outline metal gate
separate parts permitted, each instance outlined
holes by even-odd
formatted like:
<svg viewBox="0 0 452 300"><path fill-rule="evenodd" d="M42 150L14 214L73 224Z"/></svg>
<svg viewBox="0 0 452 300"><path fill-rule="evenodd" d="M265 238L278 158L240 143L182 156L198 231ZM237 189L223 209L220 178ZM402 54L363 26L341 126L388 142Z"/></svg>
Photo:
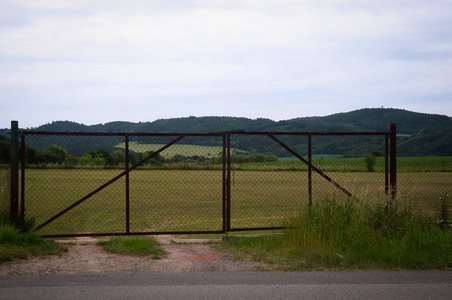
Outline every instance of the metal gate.
<svg viewBox="0 0 452 300"><path fill-rule="evenodd" d="M338 133L290 132L247 132L241 130L236 131L205 133L109 133L21 131L21 137L20 206L22 227L30 217L35 219L37 231L45 237L168 234L180 234L225 233L233 231L280 229L289 226L287 221L313 202L313 197L316 193L315 186L326 186L343 197L350 198L361 193L340 180L345 177L333 170L329 176L328 170L314 163L312 139L328 136L333 139L355 137L383 137L379 142L384 155L384 170L378 174L379 187L387 194L393 181L389 184L388 147L389 132ZM57 154L63 144L76 152L78 144L84 143L91 146L110 144L124 155L123 168L104 165L84 165L83 156L78 158L78 165L60 163L48 164L41 162L29 165L30 145L44 149L39 143L47 144ZM273 151L290 155L292 166L277 169L269 162L243 167L239 163L241 142L250 140L257 145L262 143L266 158ZM291 146L293 139L303 139L303 143L297 142L297 149ZM51 153L50 149L45 162L51 161Z"/></svg>

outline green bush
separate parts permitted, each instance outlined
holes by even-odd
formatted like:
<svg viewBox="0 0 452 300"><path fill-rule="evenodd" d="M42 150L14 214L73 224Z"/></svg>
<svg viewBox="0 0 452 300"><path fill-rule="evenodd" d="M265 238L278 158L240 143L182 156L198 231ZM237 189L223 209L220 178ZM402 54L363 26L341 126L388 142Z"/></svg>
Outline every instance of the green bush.
<svg viewBox="0 0 452 300"><path fill-rule="evenodd" d="M367 171L372 172L374 171L374 169L376 162L376 156L370 153L369 153L364 156L364 160L366 165Z"/></svg>

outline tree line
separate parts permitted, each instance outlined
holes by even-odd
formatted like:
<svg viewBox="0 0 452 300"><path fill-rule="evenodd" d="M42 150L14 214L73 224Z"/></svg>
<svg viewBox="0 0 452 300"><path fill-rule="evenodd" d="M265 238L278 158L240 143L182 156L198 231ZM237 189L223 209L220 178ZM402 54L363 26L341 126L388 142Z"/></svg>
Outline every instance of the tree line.
<svg viewBox="0 0 452 300"><path fill-rule="evenodd" d="M39 168L43 168L51 165L82 166L117 166L124 165L126 161L126 156L124 150L116 150L112 152L102 148L97 149L96 151L88 151L79 156L73 154L69 154L65 149L57 145L52 145L43 150L38 150L33 147L26 146L25 155L26 164L31 165L35 165ZM156 151L136 152L130 151L129 156L129 163L133 165L147 158L152 155L152 157L146 160L143 164L145 166L162 166L163 164L184 163L208 165L215 164L221 164L223 161L222 155L215 157L208 157L195 155L187 156L176 154L170 158L166 158L159 154L153 155ZM268 155L259 153L249 154L238 153L238 155L234 152L232 155L232 162L237 163L262 162L271 161L277 161L278 157L274 155ZM0 163L6 164L10 163L10 152L11 144L9 139L0 139Z"/></svg>

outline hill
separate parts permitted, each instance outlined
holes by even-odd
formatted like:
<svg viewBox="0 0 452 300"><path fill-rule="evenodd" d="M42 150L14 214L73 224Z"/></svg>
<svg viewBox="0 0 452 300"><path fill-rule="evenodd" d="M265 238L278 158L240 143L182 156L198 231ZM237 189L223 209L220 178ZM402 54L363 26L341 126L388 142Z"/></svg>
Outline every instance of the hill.
<svg viewBox="0 0 452 300"><path fill-rule="evenodd" d="M255 119L232 117L195 117L162 119L151 122L143 122L137 123L116 121L108 123L89 126L69 121L55 121L30 130L48 131L103 132L211 132L242 129L246 131L279 131L299 132L388 131L390 123L396 123L399 135L398 152L399 156L425 156L429 155L452 156L452 118L446 116L411 112L405 110L376 108L378 109L362 109L350 112L335 114L323 117L308 117L279 121L261 118ZM94 149L98 147L111 148L120 140L112 139L108 142L103 142L99 139L87 138L59 138L59 145L71 152L78 155L87 149ZM317 150L323 153L331 152L337 153L339 147L345 156L354 156L358 155L351 147L355 148L360 145L364 152L371 148L363 141L357 141L352 145L333 145L332 140L324 139L316 144ZM233 141L235 147L250 151L259 152L272 151L266 147L266 142L255 141L251 143L242 138L238 138ZM43 144L33 146L39 148L45 148L52 144L53 139L48 138ZM305 149L305 142L295 142L294 148ZM9 129L2 129L0 135L8 136Z"/></svg>

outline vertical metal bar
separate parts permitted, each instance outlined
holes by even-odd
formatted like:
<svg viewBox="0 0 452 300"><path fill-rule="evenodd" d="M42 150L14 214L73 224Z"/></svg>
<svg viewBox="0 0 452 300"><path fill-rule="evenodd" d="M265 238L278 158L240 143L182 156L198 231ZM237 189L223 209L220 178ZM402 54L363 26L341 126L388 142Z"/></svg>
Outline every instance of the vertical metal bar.
<svg viewBox="0 0 452 300"><path fill-rule="evenodd" d="M230 134L227 134L227 169L226 184L227 188L226 189L227 193L226 197L227 201L227 209L226 213L227 225L227 231L230 231L231 227L231 177L230 179L231 171L231 163Z"/></svg>
<svg viewBox="0 0 452 300"><path fill-rule="evenodd" d="M127 133L125 136L125 170L126 174L125 175L126 185L125 189L126 195L126 233L129 234L130 232L130 196L129 175L129 137Z"/></svg>
<svg viewBox="0 0 452 300"><path fill-rule="evenodd" d="M388 159L389 153L388 149L389 145L389 134L388 132L385 136L385 194L388 195L389 187L389 172Z"/></svg>
<svg viewBox="0 0 452 300"><path fill-rule="evenodd" d="M19 164L18 133L18 121L11 121L11 151L10 174L10 224L15 227L19 226L18 225L18 219L17 221L18 213L18 198L19 178L19 174L18 170Z"/></svg>
<svg viewBox="0 0 452 300"><path fill-rule="evenodd" d="M21 185L20 183L21 191L21 205L20 203L21 210L20 214L21 230L24 231L25 229L25 174L26 154L25 134L22 134L21 137L21 177L20 175L21 181Z"/></svg>
<svg viewBox="0 0 452 300"><path fill-rule="evenodd" d="M227 234L227 216L226 212L227 208L227 194L226 189L227 191L226 181L227 183L226 176L226 135L222 135L223 142L222 163L222 169L223 199L223 232Z"/></svg>
<svg viewBox="0 0 452 300"><path fill-rule="evenodd" d="M391 199L391 203L395 200L397 191L397 152L396 139L397 135L396 124L391 122L390 127L390 181Z"/></svg>
<svg viewBox="0 0 452 300"><path fill-rule="evenodd" d="M312 153L311 134L309 134L308 137L308 163L309 161L308 168L308 184L309 202L309 207L312 207L312 167L311 169L312 163Z"/></svg>

